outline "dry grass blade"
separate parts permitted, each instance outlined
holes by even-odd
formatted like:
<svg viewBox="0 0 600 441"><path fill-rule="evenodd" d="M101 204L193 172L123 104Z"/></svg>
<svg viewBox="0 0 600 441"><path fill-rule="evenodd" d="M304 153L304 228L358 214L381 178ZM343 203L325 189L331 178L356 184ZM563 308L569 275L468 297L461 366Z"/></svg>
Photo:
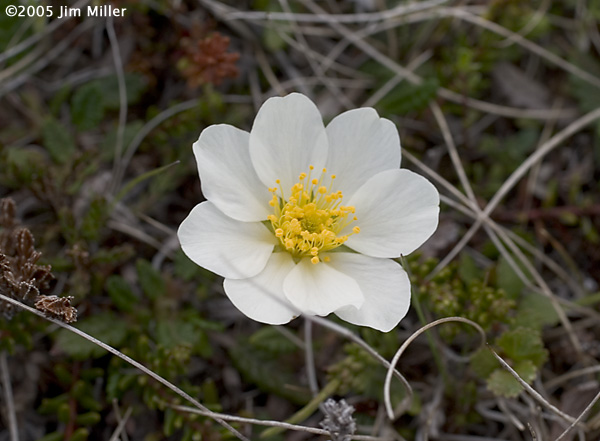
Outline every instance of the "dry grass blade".
<svg viewBox="0 0 600 441"><path fill-rule="evenodd" d="M514 369L507 363L488 345L488 349L491 351L495 358L499 361L503 368L507 370L519 383L535 400L543 406L550 410L565 420L570 423L574 423L577 420L571 416L566 414L559 409L554 406L550 403L532 387L524 381Z"/></svg>
<svg viewBox="0 0 600 441"><path fill-rule="evenodd" d="M119 416L119 420L118 424L109 441L119 441L119 439L124 430L126 424L129 420L130 417L133 410L133 407L128 407L123 417Z"/></svg>
<svg viewBox="0 0 600 441"><path fill-rule="evenodd" d="M171 408L195 414L202 415L214 418L216 416L227 421L245 423L256 425L271 427L276 427L288 430L299 431L320 435L328 436L331 433L327 430L305 426L276 421L263 420L251 418L239 417L236 416L211 412L206 412L198 409L185 406L164 403ZM383 441L389 438L385 438L363 435L352 435L351 439L363 441Z"/></svg>
<svg viewBox="0 0 600 441"><path fill-rule="evenodd" d="M449 317L445 318L441 318L422 327L413 333L402 345L395 354L390 363L386 374L384 386L384 403L389 420L394 420L396 416L392 406L390 394L391 382L391 378L397 364L401 356L409 345L419 336L430 329L441 324L452 322L459 322L468 324L474 327L478 332L481 338L481 345L485 344L486 340L486 335L480 325L468 319L461 317Z"/></svg>
<svg viewBox="0 0 600 441"><path fill-rule="evenodd" d="M199 402L184 391L135 360L92 336L70 325L66 324L59 320L48 317L36 310L4 295L0 294L0 299L23 309L74 333L118 357L138 369L158 382L171 390L201 410L213 414L208 409ZM231 434L244 441L249 441L247 438L221 419L215 418L216 421L228 430Z"/></svg>
<svg viewBox="0 0 600 441"><path fill-rule="evenodd" d="M9 368L8 367L7 356L5 351L0 351L0 373L3 391L8 423L8 426L10 441L19 441L19 432L16 415Z"/></svg>

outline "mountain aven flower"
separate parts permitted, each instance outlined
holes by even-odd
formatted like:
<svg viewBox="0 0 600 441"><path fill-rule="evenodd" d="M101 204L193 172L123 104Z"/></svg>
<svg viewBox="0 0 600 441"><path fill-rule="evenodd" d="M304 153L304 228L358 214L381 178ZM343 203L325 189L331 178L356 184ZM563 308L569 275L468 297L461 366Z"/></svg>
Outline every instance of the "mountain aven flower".
<svg viewBox="0 0 600 441"><path fill-rule="evenodd" d="M180 226L178 234L183 251L195 263L223 277L225 293L238 309L252 319L269 324L284 324L301 314L325 316L332 313L353 324L367 326L386 332L394 328L407 312L410 302L410 282L404 269L391 259L411 253L430 237L438 226L439 195L435 187L422 176L400 168L401 150L397 129L391 121L380 117L373 108L363 108L347 111L336 117L325 127L316 105L304 95L294 93L287 96L268 99L259 110L250 133L225 124L208 126L193 146L205 201L196 206Z"/></svg>

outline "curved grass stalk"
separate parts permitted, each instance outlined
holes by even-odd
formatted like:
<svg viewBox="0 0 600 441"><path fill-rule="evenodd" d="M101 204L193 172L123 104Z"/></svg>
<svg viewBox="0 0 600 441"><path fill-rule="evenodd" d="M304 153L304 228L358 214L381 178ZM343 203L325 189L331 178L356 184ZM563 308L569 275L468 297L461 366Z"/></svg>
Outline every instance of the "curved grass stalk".
<svg viewBox="0 0 600 441"><path fill-rule="evenodd" d="M393 357L386 374L384 385L384 403L389 420L395 420L395 413L392 406L390 394L391 382L391 378L397 364L401 356L409 345L419 336L430 329L441 324L451 322L460 322L468 324L474 327L479 332L481 339L481 345L485 344L486 338L485 332L483 330L478 324L468 319L461 317L449 317L439 319L422 327L411 335L401 346Z"/></svg>

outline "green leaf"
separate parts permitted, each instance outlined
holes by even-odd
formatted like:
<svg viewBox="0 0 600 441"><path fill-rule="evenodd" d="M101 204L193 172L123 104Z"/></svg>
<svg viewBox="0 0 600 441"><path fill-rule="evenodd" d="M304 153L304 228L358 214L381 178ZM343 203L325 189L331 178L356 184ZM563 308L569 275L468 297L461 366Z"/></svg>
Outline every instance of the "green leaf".
<svg viewBox="0 0 600 441"><path fill-rule="evenodd" d="M85 131L97 127L102 120L104 113L103 92L97 84L92 82L80 87L75 93L72 99L71 104L72 121L80 130Z"/></svg>
<svg viewBox="0 0 600 441"><path fill-rule="evenodd" d="M116 275L110 275L106 281L105 288L115 305L120 310L126 312L131 312L139 301L137 297L127 282L123 277Z"/></svg>
<svg viewBox="0 0 600 441"><path fill-rule="evenodd" d="M471 284L470 283L481 279L482 273L481 269L477 265L474 260L469 254L465 253L461 253L458 269L458 273L462 281L467 285Z"/></svg>
<svg viewBox="0 0 600 441"><path fill-rule="evenodd" d="M69 439L69 441L83 441L87 440L89 435L89 431L85 428L77 428L79 429L75 430Z"/></svg>
<svg viewBox="0 0 600 441"><path fill-rule="evenodd" d="M502 289L508 294L510 298L516 298L521 292L524 286L523 281L519 278L517 274L510 265L507 260L501 257L499 260L496 270L497 277L496 278L498 287Z"/></svg>
<svg viewBox="0 0 600 441"><path fill-rule="evenodd" d="M100 232L103 226L104 226L109 215L109 205L104 197L96 197L91 201L87 211L81 222L81 234L87 241L96 242L100 239Z"/></svg>
<svg viewBox="0 0 600 441"><path fill-rule="evenodd" d="M531 384L537 375L538 369L531 360L523 360L515 364L514 369L519 375L526 383Z"/></svg>
<svg viewBox="0 0 600 441"><path fill-rule="evenodd" d="M38 441L62 441L64 438L63 432L56 431L46 435L41 438L38 439Z"/></svg>
<svg viewBox="0 0 600 441"><path fill-rule="evenodd" d="M196 276L202 273L201 268L187 257L184 252L180 249L176 251L174 258L174 269L175 275L188 282L192 280Z"/></svg>
<svg viewBox="0 0 600 441"><path fill-rule="evenodd" d="M194 325L185 321L166 319L158 322L156 331L157 335L157 342L167 348L172 348L179 345L194 346L200 341L200 334Z"/></svg>
<svg viewBox="0 0 600 441"><path fill-rule="evenodd" d="M280 360L267 355L251 347L247 341L242 341L230 349L230 355L232 360L237 368L248 381L256 384L261 390L281 396L297 404L305 404L311 399L310 392L306 389L297 384L296 377L284 363Z"/></svg>
<svg viewBox="0 0 600 441"><path fill-rule="evenodd" d="M559 322L559 318L549 298L541 294L535 293L527 293L520 302L517 314L515 318L515 324L521 327L541 330L542 327L548 325L553 325Z"/></svg>
<svg viewBox="0 0 600 441"><path fill-rule="evenodd" d="M522 387L516 379L507 371L503 369L496 369L490 376L487 381L487 388L496 395L511 398L518 396L522 390Z"/></svg>
<svg viewBox="0 0 600 441"><path fill-rule="evenodd" d="M153 268L149 261L142 259L138 259L136 262L136 266L139 282L145 294L151 299L155 299L166 294L166 285L160 272Z"/></svg>
<svg viewBox="0 0 600 441"><path fill-rule="evenodd" d="M90 335L113 347L121 345L127 336L127 325L123 320L119 319L112 313L104 312L81 320L77 323L77 327L81 330ZM66 329L61 329L57 332L56 345L70 356L78 360L83 360L91 358L96 358L105 354L105 350L74 333Z"/></svg>
<svg viewBox="0 0 600 441"><path fill-rule="evenodd" d="M439 84L437 78L428 78L419 85L412 84L405 81L401 83L389 92L380 102L377 107L381 109L381 114L404 114L425 109L431 100L435 98Z"/></svg>
<svg viewBox="0 0 600 441"><path fill-rule="evenodd" d="M112 75L106 77L100 78L89 83L103 92L103 103L104 109L111 110L118 110L120 106L119 87L117 75ZM142 74L128 73L125 76L125 83L127 100L127 104L130 105L138 101L147 87L147 82Z"/></svg>
<svg viewBox="0 0 600 441"><path fill-rule="evenodd" d="M541 338L540 333L531 329L521 327L514 330L508 331L503 334L498 338L497 343L503 350L507 357L517 362L529 360L536 366L541 366L547 358L547 352L543 345Z"/></svg>
<svg viewBox="0 0 600 441"><path fill-rule="evenodd" d="M76 148L75 142L68 129L59 122L53 119L47 119L42 126L42 136L44 145L54 162L60 164L64 164L73 158Z"/></svg>
<svg viewBox="0 0 600 441"><path fill-rule="evenodd" d="M500 363L496 359L489 349L485 347L481 347L470 359L470 365L474 372L478 377L483 379L489 377L497 368L501 367Z"/></svg>
<svg viewBox="0 0 600 441"><path fill-rule="evenodd" d="M97 412L88 412L78 415L75 420L75 421L78 425L85 426L91 426L96 424L101 421L101 417L99 413Z"/></svg>
<svg viewBox="0 0 600 441"><path fill-rule="evenodd" d="M274 355L278 355L295 351L297 347L294 343L287 338L273 326L264 326L250 336L249 341L252 345Z"/></svg>
<svg viewBox="0 0 600 441"><path fill-rule="evenodd" d="M112 161L114 157L117 143L117 139L119 128L115 127L110 129L100 144L100 150L103 161ZM123 135L122 148L124 149L128 147L143 126L143 122L139 120L135 120L126 124L124 128Z"/></svg>

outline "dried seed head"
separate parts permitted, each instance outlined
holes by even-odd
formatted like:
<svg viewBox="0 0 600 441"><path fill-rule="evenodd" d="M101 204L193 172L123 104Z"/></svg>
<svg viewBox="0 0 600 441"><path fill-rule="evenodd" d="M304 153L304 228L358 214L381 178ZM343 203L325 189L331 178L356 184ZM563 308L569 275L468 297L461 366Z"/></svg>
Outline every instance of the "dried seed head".
<svg viewBox="0 0 600 441"><path fill-rule="evenodd" d="M39 295L35 302L35 308L43 312L47 316L58 319L66 323L74 323L77 319L77 310L71 306L72 296L60 297L53 295L49 296L43 295Z"/></svg>
<svg viewBox="0 0 600 441"><path fill-rule="evenodd" d="M355 409L351 406L343 399L338 402L332 399L327 399L322 406L322 410L325 416L323 420L320 424L322 428L330 432L330 434L332 441L350 441L356 429L356 424L352 416Z"/></svg>
<svg viewBox="0 0 600 441"><path fill-rule="evenodd" d="M13 199L9 198L0 199L0 226L6 229L11 229L15 225L16 205Z"/></svg>

